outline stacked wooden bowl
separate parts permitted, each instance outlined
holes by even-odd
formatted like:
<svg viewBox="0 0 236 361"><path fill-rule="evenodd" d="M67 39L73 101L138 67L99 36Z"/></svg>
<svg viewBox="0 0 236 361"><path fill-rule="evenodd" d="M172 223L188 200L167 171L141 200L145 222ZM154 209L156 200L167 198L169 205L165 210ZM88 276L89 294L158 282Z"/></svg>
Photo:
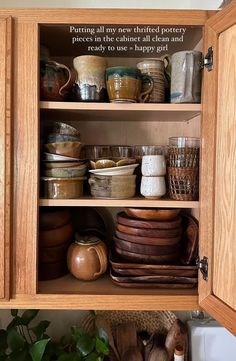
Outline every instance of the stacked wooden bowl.
<svg viewBox="0 0 236 361"><path fill-rule="evenodd" d="M137 219L132 218L125 213L123 211L117 215L116 231L114 239L116 253L126 260L137 261L143 263L147 262L153 264L167 264L176 260L177 260L180 254L180 246L182 231L181 218L178 217L170 221L160 221Z"/></svg>
<svg viewBox="0 0 236 361"><path fill-rule="evenodd" d="M195 260L197 254L198 244L198 225L194 217L187 215L180 215L180 209L158 209L124 208L125 212L118 213L117 218L116 230L114 238L114 248L110 254L110 275L113 282L119 286L133 288L139 287L146 288L191 288L196 286L198 272Z"/></svg>
<svg viewBox="0 0 236 361"><path fill-rule="evenodd" d="M51 208L46 210L41 210L39 216L39 280L48 280L60 277L67 273L68 271L66 263L66 256L68 247L72 240L74 231L71 219L71 215L68 209Z"/></svg>

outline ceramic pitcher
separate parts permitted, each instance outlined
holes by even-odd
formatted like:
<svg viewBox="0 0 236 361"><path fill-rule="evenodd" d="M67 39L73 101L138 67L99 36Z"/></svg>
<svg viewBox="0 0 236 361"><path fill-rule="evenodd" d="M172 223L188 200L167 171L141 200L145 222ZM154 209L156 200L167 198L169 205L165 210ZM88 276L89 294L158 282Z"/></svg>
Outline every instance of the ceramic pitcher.
<svg viewBox="0 0 236 361"><path fill-rule="evenodd" d="M72 73L70 69L66 65L53 61L40 61L40 84L41 100L56 101L61 101L65 99L67 95L69 90L72 86L74 82L74 78Z"/></svg>
<svg viewBox="0 0 236 361"><path fill-rule="evenodd" d="M172 55L171 62L171 103L200 103L201 97L201 65L202 53L198 51L180 51Z"/></svg>

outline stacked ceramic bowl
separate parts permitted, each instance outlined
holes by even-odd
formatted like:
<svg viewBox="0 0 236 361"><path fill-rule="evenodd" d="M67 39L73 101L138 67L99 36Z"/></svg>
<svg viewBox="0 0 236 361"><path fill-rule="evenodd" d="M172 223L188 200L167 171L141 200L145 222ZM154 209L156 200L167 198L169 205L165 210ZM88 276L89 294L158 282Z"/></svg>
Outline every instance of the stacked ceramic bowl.
<svg viewBox="0 0 236 361"><path fill-rule="evenodd" d="M164 155L146 155L142 157L141 171L142 173L140 192L145 198L152 199L160 199L166 192L165 176L166 172L166 163Z"/></svg>
<svg viewBox="0 0 236 361"><path fill-rule="evenodd" d="M43 189L43 196L46 198L77 198L83 195L83 183L86 178L85 176L87 171L87 161L79 159L82 147L82 144L80 140L80 134L78 130L70 125L60 122L55 122L51 133L46 136L45 140L44 149L45 151L43 155L42 178L41 178Z"/></svg>
<svg viewBox="0 0 236 361"><path fill-rule="evenodd" d="M91 195L97 198L102 198L121 199L130 198L135 195L136 183L136 175L133 174L135 169L138 165L132 157L132 147L128 146L93 146L95 147L90 146L94 153L90 153L90 163L92 168L89 172L91 173L89 180ZM97 151L101 149L100 153Z"/></svg>
<svg viewBox="0 0 236 361"><path fill-rule="evenodd" d="M68 272L66 262L66 255L68 247L72 240L74 231L71 219L71 215L68 209L59 209L50 207L50 209L41 209L39 216L39 279L42 280L47 280L57 278L62 276Z"/></svg>
<svg viewBox="0 0 236 361"><path fill-rule="evenodd" d="M125 212L118 213L117 218L116 230L114 238L115 252L121 257L127 260L135 262L155 264L168 264L177 260L180 255L180 249L182 230L181 218L177 216L181 210L169 210L169 216L170 220L166 221L162 220L160 221L152 220L151 217L158 218L157 214L159 210L153 209L134 209L125 209ZM144 218L148 211L151 215L148 220ZM137 213L138 218L135 217Z"/></svg>

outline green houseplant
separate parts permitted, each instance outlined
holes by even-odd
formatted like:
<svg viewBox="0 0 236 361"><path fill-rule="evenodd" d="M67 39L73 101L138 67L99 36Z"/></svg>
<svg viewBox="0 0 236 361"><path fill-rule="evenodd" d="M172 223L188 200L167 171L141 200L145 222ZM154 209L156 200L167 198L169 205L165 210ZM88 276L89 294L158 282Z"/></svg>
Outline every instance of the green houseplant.
<svg viewBox="0 0 236 361"><path fill-rule="evenodd" d="M60 343L56 343L45 333L50 323L46 320L41 321L33 327L30 325L38 314L39 310L26 310L20 316L18 310L11 310L12 319L6 329L0 329L0 361L87 361L102 361L105 355L109 354L109 344L108 337L105 331L99 327L95 327L95 332L91 334L87 332L82 328L78 326L72 326L69 337L62 336ZM94 321L95 323L96 315L93 311Z"/></svg>

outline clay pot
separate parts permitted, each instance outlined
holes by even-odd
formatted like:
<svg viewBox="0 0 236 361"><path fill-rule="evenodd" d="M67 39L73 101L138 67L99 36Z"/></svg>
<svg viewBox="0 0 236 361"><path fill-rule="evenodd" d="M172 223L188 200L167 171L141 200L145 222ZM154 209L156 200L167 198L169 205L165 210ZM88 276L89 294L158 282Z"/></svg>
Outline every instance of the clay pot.
<svg viewBox="0 0 236 361"><path fill-rule="evenodd" d="M86 236L77 240L69 247L67 255L67 265L69 270L77 279L85 281L89 281L97 279L101 275L106 271L107 267L107 249L105 243L98 238L94 236Z"/></svg>

